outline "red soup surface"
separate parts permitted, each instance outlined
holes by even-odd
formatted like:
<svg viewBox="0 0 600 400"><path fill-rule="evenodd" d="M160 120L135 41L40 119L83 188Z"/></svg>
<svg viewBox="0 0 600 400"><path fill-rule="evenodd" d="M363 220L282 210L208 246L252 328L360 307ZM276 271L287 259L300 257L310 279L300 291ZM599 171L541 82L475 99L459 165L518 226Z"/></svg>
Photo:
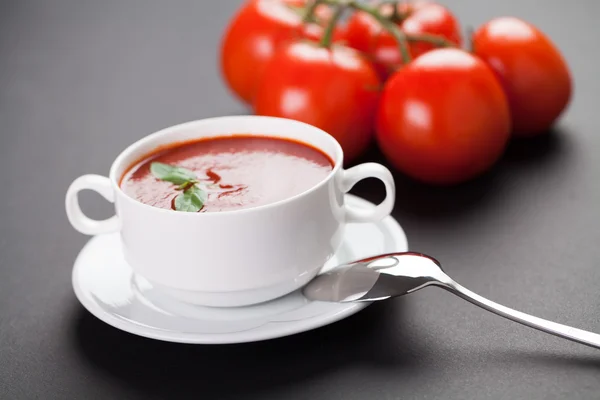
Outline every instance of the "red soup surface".
<svg viewBox="0 0 600 400"><path fill-rule="evenodd" d="M195 173L200 182L198 186L205 190L208 196L200 212L211 212L226 211L254 207L276 202L304 192L324 180L333 168L333 162L326 154L311 146L290 140L267 137L241 135L225 137L211 138L176 144L170 147L163 147L131 166L121 179L120 186L127 195L145 204L166 209L175 209L174 198L182 192L176 184L157 179L150 171L150 166L154 161L185 168Z"/></svg>

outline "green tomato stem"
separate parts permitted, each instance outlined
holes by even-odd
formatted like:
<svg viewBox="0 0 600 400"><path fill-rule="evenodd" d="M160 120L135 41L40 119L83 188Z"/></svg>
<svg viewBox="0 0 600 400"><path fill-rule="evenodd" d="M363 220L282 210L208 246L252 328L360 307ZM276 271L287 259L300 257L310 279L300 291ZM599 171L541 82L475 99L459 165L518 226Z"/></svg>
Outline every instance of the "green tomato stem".
<svg viewBox="0 0 600 400"><path fill-rule="evenodd" d="M344 12L347 8L346 4L341 3L336 6L335 11L330 20L323 34L323 36L320 42L320 47L330 48L333 38L334 31L336 26Z"/></svg>
<svg viewBox="0 0 600 400"><path fill-rule="evenodd" d="M338 12L340 8L349 7L355 10L364 12L370 15L379 22L382 27L392 35L397 43L403 65L411 61L411 57L409 49L409 43L424 42L429 43L437 47L456 47L456 45L442 36L430 34L414 34L408 35L401 30L394 21L394 16L397 15L401 20L407 16L399 13L397 7L398 0L392 0L384 3L391 3L394 7L394 14L389 17L384 16L378 9L362 3L356 0L315 0L310 7L320 4L325 4L338 7ZM328 26L320 45L329 46L335 25L339 16L335 15Z"/></svg>
<svg viewBox="0 0 600 400"><path fill-rule="evenodd" d="M401 14L398 9L399 3L400 5L401 0L385 0L378 3L380 7L384 5L390 5L392 8L392 14L388 17L392 20L391 21L397 24L401 23L402 21L408 17L408 14Z"/></svg>
<svg viewBox="0 0 600 400"><path fill-rule="evenodd" d="M317 8L324 0L313 0L309 6L305 9L305 11L304 15L301 22L306 23L313 22L314 15Z"/></svg>
<svg viewBox="0 0 600 400"><path fill-rule="evenodd" d="M426 34L410 34L406 36L407 41L412 42L426 42L431 44L437 47L455 47L456 45L452 42L443 37L438 35Z"/></svg>
<svg viewBox="0 0 600 400"><path fill-rule="evenodd" d="M384 29L388 31L393 36L397 43L402 60L402 63L405 64L411 61L411 57L408 46L408 40L405 33L400 30L399 28L391 19L384 16L376 9L358 1L352 0L346 4L355 9L364 12L370 15L378 21Z"/></svg>
<svg viewBox="0 0 600 400"><path fill-rule="evenodd" d="M399 1L397 0L393 0L395 1L391 1L391 3L392 7L393 7L391 16L390 17L393 22L397 24L403 20L403 18L400 14L398 10Z"/></svg>

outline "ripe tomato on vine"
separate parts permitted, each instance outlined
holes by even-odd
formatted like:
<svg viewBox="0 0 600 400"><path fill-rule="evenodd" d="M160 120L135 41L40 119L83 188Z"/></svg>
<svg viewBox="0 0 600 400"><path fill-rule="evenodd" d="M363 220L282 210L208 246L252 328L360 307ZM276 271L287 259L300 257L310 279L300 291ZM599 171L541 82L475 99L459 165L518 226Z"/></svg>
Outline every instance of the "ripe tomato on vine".
<svg viewBox="0 0 600 400"><path fill-rule="evenodd" d="M435 41L411 40L421 37L428 37L432 39L445 40L451 45L460 46L462 42L460 25L457 19L448 8L433 2L418 2L414 3L402 2L383 3L377 7L383 16L387 17L403 32L411 39L408 50L411 58L415 58L422 54L437 48ZM404 64L403 56L398 50L396 38L385 29L380 22L367 12L361 11L353 13L349 20L344 36L349 46L353 47L367 55L372 61L383 79L385 79Z"/></svg>
<svg viewBox="0 0 600 400"><path fill-rule="evenodd" d="M433 1L378 1L366 3L356 0L248 0L229 25L221 48L221 69L228 86L258 114L295 119L323 128L340 142L347 162L352 162L363 153L374 138L390 164L413 178L433 184L454 184L468 180L485 172L500 158L512 132L513 136L531 136L546 131L562 115L572 97L572 79L566 62L551 40L534 26L516 18L496 18L482 25L470 39L473 51L462 50L461 28L455 15L447 8ZM346 24L342 23L342 14L351 12Z"/></svg>
<svg viewBox="0 0 600 400"><path fill-rule="evenodd" d="M303 38L308 39L320 39L323 33L323 27L331 17L331 11L327 6L315 4L314 10L305 0L250 0L239 10L227 27L221 44L220 63L222 76L229 87L239 98L247 104L251 104L255 96L258 83L262 78L266 66L273 57L279 46L290 41ZM337 30L334 37L341 35Z"/></svg>

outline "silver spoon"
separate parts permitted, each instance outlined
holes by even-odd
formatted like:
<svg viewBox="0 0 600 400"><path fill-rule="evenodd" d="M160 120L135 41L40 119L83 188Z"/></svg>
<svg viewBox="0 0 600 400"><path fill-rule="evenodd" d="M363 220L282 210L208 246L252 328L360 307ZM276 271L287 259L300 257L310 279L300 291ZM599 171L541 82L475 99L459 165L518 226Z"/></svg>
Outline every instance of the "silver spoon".
<svg viewBox="0 0 600 400"><path fill-rule="evenodd" d="M437 260L427 255L411 252L380 255L340 266L331 271L318 276L306 285L303 290L304 295L311 300L335 302L368 302L382 300L411 293L430 285L441 287L480 307L503 317L533 328L586 345L600 349L600 335L549 321L514 310L486 299L458 284L445 273Z"/></svg>

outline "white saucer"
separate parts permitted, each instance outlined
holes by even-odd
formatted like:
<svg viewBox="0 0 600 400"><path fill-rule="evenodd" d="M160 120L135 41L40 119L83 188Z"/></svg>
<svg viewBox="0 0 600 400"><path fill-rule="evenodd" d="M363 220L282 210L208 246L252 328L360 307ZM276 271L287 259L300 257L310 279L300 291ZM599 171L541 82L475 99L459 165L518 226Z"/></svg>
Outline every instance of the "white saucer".
<svg viewBox="0 0 600 400"><path fill-rule="evenodd" d="M335 322L356 313L366 307L367 303L334 303L312 302L303 297L300 290L264 304L235 308L216 308L197 306L177 301L154 289L148 281L134 274L123 258L119 235L115 233L93 237L84 247L75 261L72 278L75 294L84 307L101 320L119 329L145 337L172 342L212 344L238 343L263 340L285 336L309 330ZM405 232L391 216L376 224L348 224L341 248L323 269L326 270L345 262L383 253L408 250ZM346 201L353 206L369 208L374 204L349 194Z"/></svg>

